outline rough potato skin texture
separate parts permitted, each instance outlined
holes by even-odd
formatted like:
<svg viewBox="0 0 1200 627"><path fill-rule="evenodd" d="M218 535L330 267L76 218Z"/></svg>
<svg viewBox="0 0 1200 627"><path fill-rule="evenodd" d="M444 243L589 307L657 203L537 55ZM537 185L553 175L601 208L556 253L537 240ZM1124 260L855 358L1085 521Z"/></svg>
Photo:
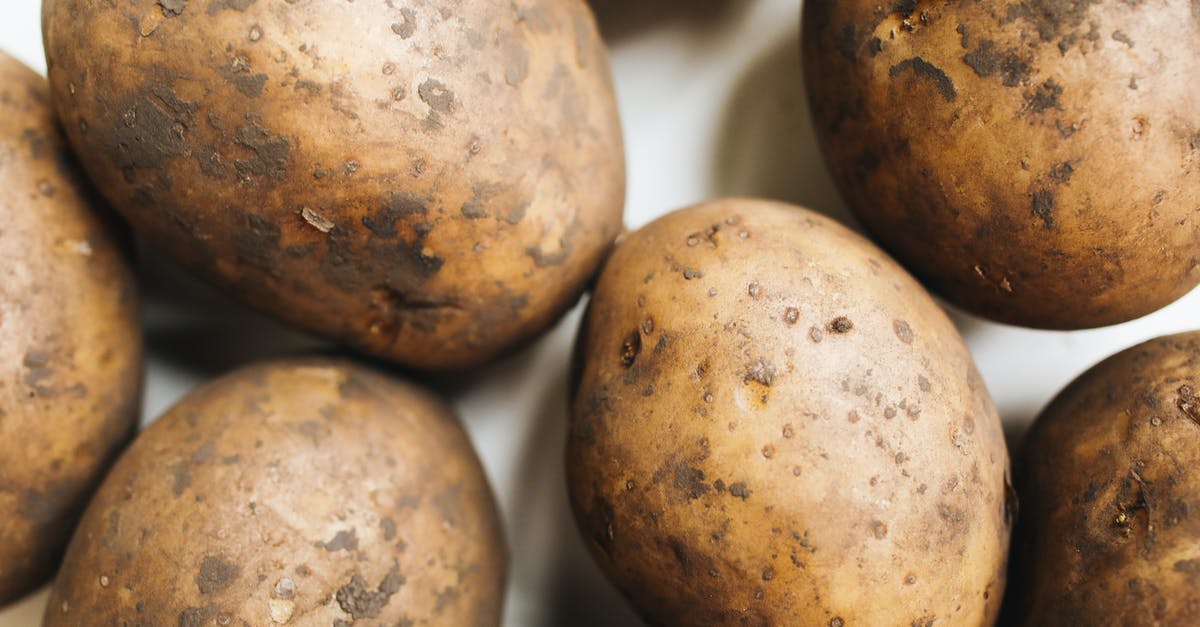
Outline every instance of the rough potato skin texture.
<svg viewBox="0 0 1200 627"><path fill-rule="evenodd" d="M984 625L993 622L1002 596L1009 534L1008 457L995 408L956 329L928 295L882 251L835 222L798 207L765 201L721 200L672 213L624 239L603 269L579 339L579 370L568 449L569 486L576 519L599 564L653 625Z"/></svg>
<svg viewBox="0 0 1200 627"><path fill-rule="evenodd" d="M51 87L68 136L100 190L146 240L236 298L293 325L343 342L367 353L423 369L450 369L478 365L542 331L575 302L620 230L625 187L623 149L607 57L590 12L582 0L457 1L179 0L45 0L43 22Z"/></svg>
<svg viewBox="0 0 1200 627"><path fill-rule="evenodd" d="M961 307L1002 322L1054 329L1088 328L1126 321L1160 309L1200 282L1200 105L1192 77L1200 73L1200 5L1191 0L971 0L888 2L847 0L835 2L806 2L803 28L806 75L819 140L843 195L875 238L932 289Z"/></svg>
<svg viewBox="0 0 1200 627"><path fill-rule="evenodd" d="M328 359L295 359L248 366L191 393L137 438L106 479L73 538L48 606L44 625L268 625L280 622L302 625L499 625L507 557L492 494L472 446L450 409L421 389L352 364Z"/></svg>
<svg viewBox="0 0 1200 627"><path fill-rule="evenodd" d="M53 573L77 519L101 475L133 433L140 406L142 348L136 285L130 262L128 242L90 196L54 122L45 80L16 60L0 52L0 607L36 587Z"/></svg>
<svg viewBox="0 0 1200 627"><path fill-rule="evenodd" d="M1155 339L1117 354L1080 376L1045 409L1028 435L1021 457L1017 486L1023 505L1014 544L1013 602L1021 625L1084 625L1101 627L1180 626L1200 624L1200 591L1197 587L1200 559L1196 538L1200 537L1200 479L1195 472L1200 456L1195 444L1200 425L1200 331Z"/></svg>

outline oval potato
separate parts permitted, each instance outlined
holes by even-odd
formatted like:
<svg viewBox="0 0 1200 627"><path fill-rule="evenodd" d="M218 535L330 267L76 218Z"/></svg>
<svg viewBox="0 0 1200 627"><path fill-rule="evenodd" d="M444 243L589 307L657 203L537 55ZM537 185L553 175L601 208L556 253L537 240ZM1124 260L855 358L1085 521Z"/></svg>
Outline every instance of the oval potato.
<svg viewBox="0 0 1200 627"><path fill-rule="evenodd" d="M1195 513L1200 504L1200 480L1193 471L1200 462L1196 441L1200 433L1200 331L1158 338L1121 352L1090 369L1062 391L1037 419L1022 450L1017 483L1023 507L1014 542L1012 601L1020 625L1081 625L1134 627L1200 624L1200 594L1196 591L1200 569L1200 518Z"/></svg>
<svg viewBox="0 0 1200 627"><path fill-rule="evenodd" d="M44 625L244 625L294 624L301 625L400 624L499 625L507 556L492 494L471 444L449 408L423 390L352 364L328 359L295 359L260 364L240 369L188 395L137 438L104 482L73 538L47 608Z"/></svg>
<svg viewBox="0 0 1200 627"><path fill-rule="evenodd" d="M1098 327L1134 319L1171 303L1200 283L1200 99L1187 76L1200 75L1200 5L1190 0L973 1L961 2L843 0L804 3L804 59L818 139L844 196L871 233L931 289L972 312L1007 323L1058 329Z"/></svg>
<svg viewBox="0 0 1200 627"><path fill-rule="evenodd" d="M444 370L477 365L541 332L575 302L620 230L624 195L623 148L607 57L590 12L582 0L430 2L426 3L186 0L45 0L43 22L51 86L67 134L99 189L148 242L241 301L291 324L409 366Z"/></svg>
<svg viewBox="0 0 1200 627"><path fill-rule="evenodd" d="M140 408L142 349L137 288L124 235L93 200L55 124L45 80L15 59L0 52L0 606L37 587L53 573L79 514L102 474L133 433Z"/></svg>
<svg viewBox="0 0 1200 627"><path fill-rule="evenodd" d="M1004 587L1010 508L1007 453L996 410L954 325L915 281L877 248L835 222L799 207L755 200L719 200L672 213L625 238L604 267L579 338L579 368L568 451L569 484L575 516L600 566L653 625L986 625L994 622Z"/></svg>

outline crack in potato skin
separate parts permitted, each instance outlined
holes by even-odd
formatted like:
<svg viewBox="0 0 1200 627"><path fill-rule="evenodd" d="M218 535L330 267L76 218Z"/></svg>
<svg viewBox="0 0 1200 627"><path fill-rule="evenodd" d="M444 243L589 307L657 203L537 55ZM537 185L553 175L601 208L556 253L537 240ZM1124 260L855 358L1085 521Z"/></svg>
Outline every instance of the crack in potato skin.
<svg viewBox="0 0 1200 627"><path fill-rule="evenodd" d="M871 234L934 291L972 312L1004 322L1053 329L1091 328L1131 320L1168 305L1200 282L1200 176L1200 105L1191 82L1179 78L1200 73L1200 26L1189 0L1164 0L1160 2L1005 0L881 3L853 1L806 3L803 28L805 71L819 142L843 195Z"/></svg>
<svg viewBox="0 0 1200 627"><path fill-rule="evenodd" d="M52 92L68 136L99 189L145 238L176 261L237 299L288 323L374 355L419 368L454 369L479 365L539 334L575 302L621 228L625 178L622 142L606 52L583 0L535 0L512 3L438 1L409 7L390 2L286 3L261 1L121 4L95 0L50 0L44 3L44 31ZM454 303L454 307L405 307L406 303ZM388 307L377 306L383 292L392 292Z"/></svg>

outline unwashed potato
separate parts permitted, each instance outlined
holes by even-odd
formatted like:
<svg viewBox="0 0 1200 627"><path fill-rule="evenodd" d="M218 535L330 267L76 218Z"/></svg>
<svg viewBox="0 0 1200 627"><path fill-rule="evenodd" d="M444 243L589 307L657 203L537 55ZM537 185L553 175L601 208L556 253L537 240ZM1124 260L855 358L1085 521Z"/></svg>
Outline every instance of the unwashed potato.
<svg viewBox="0 0 1200 627"><path fill-rule="evenodd" d="M980 0L965 2L842 0L804 3L804 57L815 122L822 147L845 198L875 237L932 289L973 312L1007 323L1061 329L1094 327L1131 320L1170 304L1200 281L1200 101L1191 77L1200 74L1200 4L1193 0Z"/></svg>
<svg viewBox="0 0 1200 627"><path fill-rule="evenodd" d="M544 329L576 300L620 229L624 195L623 148L605 49L584 0L403 2L287 0L44 0L43 26L51 86L68 136L100 190L150 243L242 301L296 326L411 366L439 369L478 365Z"/></svg>
<svg viewBox="0 0 1200 627"><path fill-rule="evenodd" d="M190 394L142 434L116 464L89 507L73 539L49 601L44 625L271 625L499 625L507 556L492 495L472 446L449 408L420 389L348 363L319 358L262 363L236 371Z"/></svg>
<svg viewBox="0 0 1200 627"><path fill-rule="evenodd" d="M1028 434L1017 479L1022 509L1014 546L1013 605L1020 625L1084 625L1100 627L1179 626L1200 624L1200 515L1200 477L1195 473L1200 460L1200 331L1155 339L1115 355L1080 376L1047 407Z"/></svg>
<svg viewBox="0 0 1200 627"><path fill-rule="evenodd" d="M600 566L653 625L986 625L994 620L1003 594L1011 508L1007 453L996 410L956 329L925 291L881 250L826 217L786 204L748 200L721 200L675 212L626 237L603 269L579 339L579 373L568 452L569 485L576 518Z"/></svg>
<svg viewBox="0 0 1200 627"><path fill-rule="evenodd" d="M73 526L102 472L133 433L140 406L142 351L136 286L128 254L129 244L90 198L54 122L45 80L16 60L0 52L0 606L41 584L54 571Z"/></svg>

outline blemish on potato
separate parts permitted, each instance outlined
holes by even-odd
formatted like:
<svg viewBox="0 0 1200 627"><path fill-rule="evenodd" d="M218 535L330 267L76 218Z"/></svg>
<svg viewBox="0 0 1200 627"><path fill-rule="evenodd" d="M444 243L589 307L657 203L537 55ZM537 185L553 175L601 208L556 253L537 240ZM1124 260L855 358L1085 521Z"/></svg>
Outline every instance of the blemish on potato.
<svg viewBox="0 0 1200 627"><path fill-rule="evenodd" d="M829 332L834 334L841 335L849 333L854 327L854 323L844 316L835 319L829 323L828 328Z"/></svg>

